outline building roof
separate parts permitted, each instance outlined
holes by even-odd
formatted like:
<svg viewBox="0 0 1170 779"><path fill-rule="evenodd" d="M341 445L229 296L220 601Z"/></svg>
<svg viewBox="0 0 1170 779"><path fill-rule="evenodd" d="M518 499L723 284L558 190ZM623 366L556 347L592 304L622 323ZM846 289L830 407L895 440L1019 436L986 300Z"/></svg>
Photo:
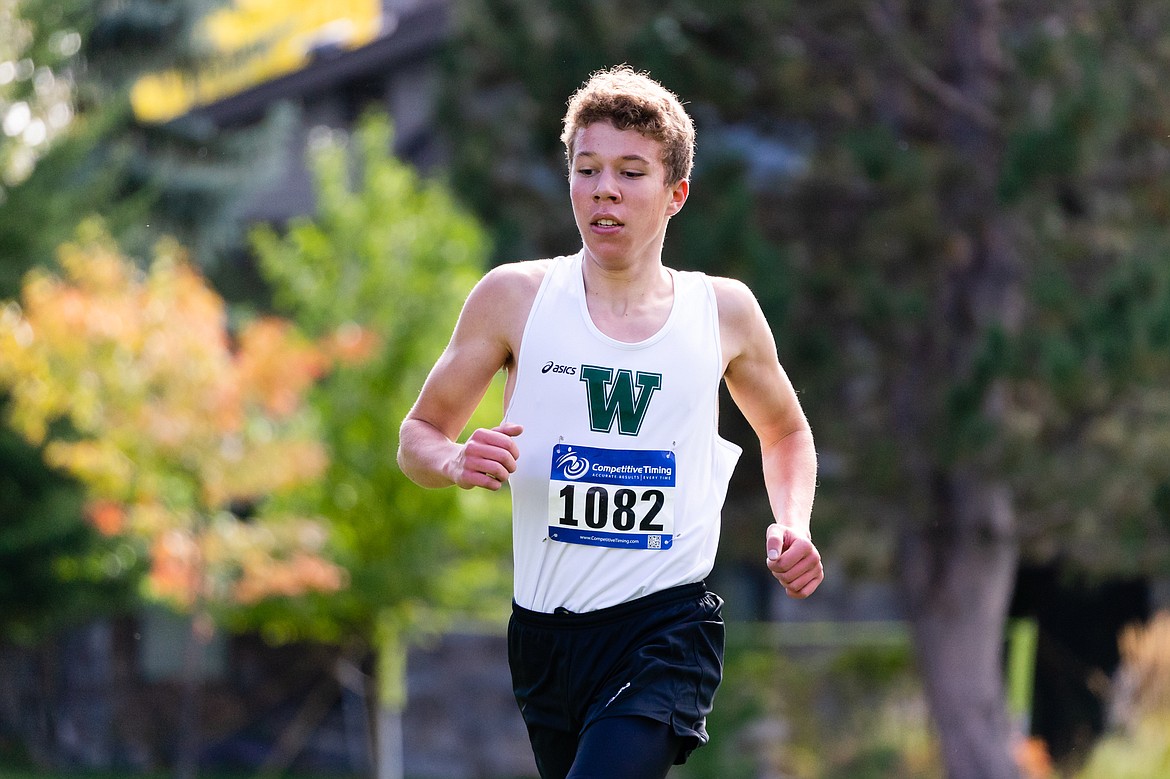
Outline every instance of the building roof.
<svg viewBox="0 0 1170 779"><path fill-rule="evenodd" d="M190 111L191 116L208 118L220 127L252 123L260 119L272 103L285 100L297 100L312 94L331 91L344 84L384 74L433 53L447 38L450 32L450 10L448 2L420 2L411 9L399 12L386 9L383 21L384 33L369 43L350 50L326 43L313 50L309 64L302 69L258 84L204 105L197 106Z"/></svg>

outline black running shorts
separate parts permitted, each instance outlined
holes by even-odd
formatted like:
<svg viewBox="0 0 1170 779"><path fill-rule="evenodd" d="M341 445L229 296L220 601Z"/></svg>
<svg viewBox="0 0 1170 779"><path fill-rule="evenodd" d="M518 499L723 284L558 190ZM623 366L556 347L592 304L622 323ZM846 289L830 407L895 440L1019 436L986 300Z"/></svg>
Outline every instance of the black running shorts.
<svg viewBox="0 0 1170 779"><path fill-rule="evenodd" d="M722 600L701 582L676 587L612 607L584 613L540 613L514 605L508 633L509 660L515 696L531 737L539 730L553 730L577 736L599 718L618 716L644 716L670 725L684 745L674 762L682 764L693 750L709 740L704 724L722 675L724 648L724 624L721 616ZM533 748L540 749L537 738L533 738Z"/></svg>

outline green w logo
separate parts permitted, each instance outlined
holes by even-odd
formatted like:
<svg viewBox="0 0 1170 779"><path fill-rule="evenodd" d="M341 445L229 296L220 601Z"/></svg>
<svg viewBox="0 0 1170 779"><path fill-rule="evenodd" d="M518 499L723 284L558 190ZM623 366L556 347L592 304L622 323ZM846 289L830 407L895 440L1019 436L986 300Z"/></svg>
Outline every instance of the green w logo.
<svg viewBox="0 0 1170 779"><path fill-rule="evenodd" d="M637 435L641 427L652 396L661 386L662 374L638 372L634 374L628 369L615 370L611 368L585 365L581 369L580 380L586 383L591 429L597 432L611 432L616 418L619 433L623 435Z"/></svg>

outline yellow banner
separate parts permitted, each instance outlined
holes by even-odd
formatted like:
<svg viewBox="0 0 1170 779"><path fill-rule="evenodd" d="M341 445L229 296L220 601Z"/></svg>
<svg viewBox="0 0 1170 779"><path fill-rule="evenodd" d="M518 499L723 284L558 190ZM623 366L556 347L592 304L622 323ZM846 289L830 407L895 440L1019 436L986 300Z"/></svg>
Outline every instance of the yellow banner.
<svg viewBox="0 0 1170 779"><path fill-rule="evenodd" d="M166 122L200 105L205 105L305 67L315 51L326 49L351 50L366 44L379 37L383 24L381 0L234 0L231 4L209 14L202 24L201 31L214 51L222 53L222 59L195 74L184 74L174 71L150 74L139 79L132 88L131 99L136 116L145 122Z"/></svg>

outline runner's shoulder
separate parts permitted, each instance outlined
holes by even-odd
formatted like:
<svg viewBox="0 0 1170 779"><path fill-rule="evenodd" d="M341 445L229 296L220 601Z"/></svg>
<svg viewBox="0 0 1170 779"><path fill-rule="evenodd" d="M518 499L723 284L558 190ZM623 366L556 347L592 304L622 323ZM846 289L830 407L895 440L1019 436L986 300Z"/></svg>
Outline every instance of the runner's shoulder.
<svg viewBox="0 0 1170 779"><path fill-rule="evenodd" d="M513 303L523 302L526 297L530 303L536 296L537 290L541 289L541 284L553 261L549 260L523 260L505 263L488 271L476 286L476 291L497 298L506 298Z"/></svg>
<svg viewBox="0 0 1170 779"><path fill-rule="evenodd" d="M550 260L526 260L497 266L488 271L475 285L463 306L461 320L481 332L500 331L508 334L508 338L518 343L519 333L540 288L540 283L548 269Z"/></svg>
<svg viewBox="0 0 1170 779"><path fill-rule="evenodd" d="M742 325L753 318L759 310L759 304L756 297L752 291L744 282L733 278L717 276L708 276L714 292L721 322L738 325Z"/></svg>
<svg viewBox="0 0 1170 779"><path fill-rule="evenodd" d="M710 280L715 294L724 360L730 363L755 344L771 338L767 323L755 294L746 284L737 279L711 276Z"/></svg>

